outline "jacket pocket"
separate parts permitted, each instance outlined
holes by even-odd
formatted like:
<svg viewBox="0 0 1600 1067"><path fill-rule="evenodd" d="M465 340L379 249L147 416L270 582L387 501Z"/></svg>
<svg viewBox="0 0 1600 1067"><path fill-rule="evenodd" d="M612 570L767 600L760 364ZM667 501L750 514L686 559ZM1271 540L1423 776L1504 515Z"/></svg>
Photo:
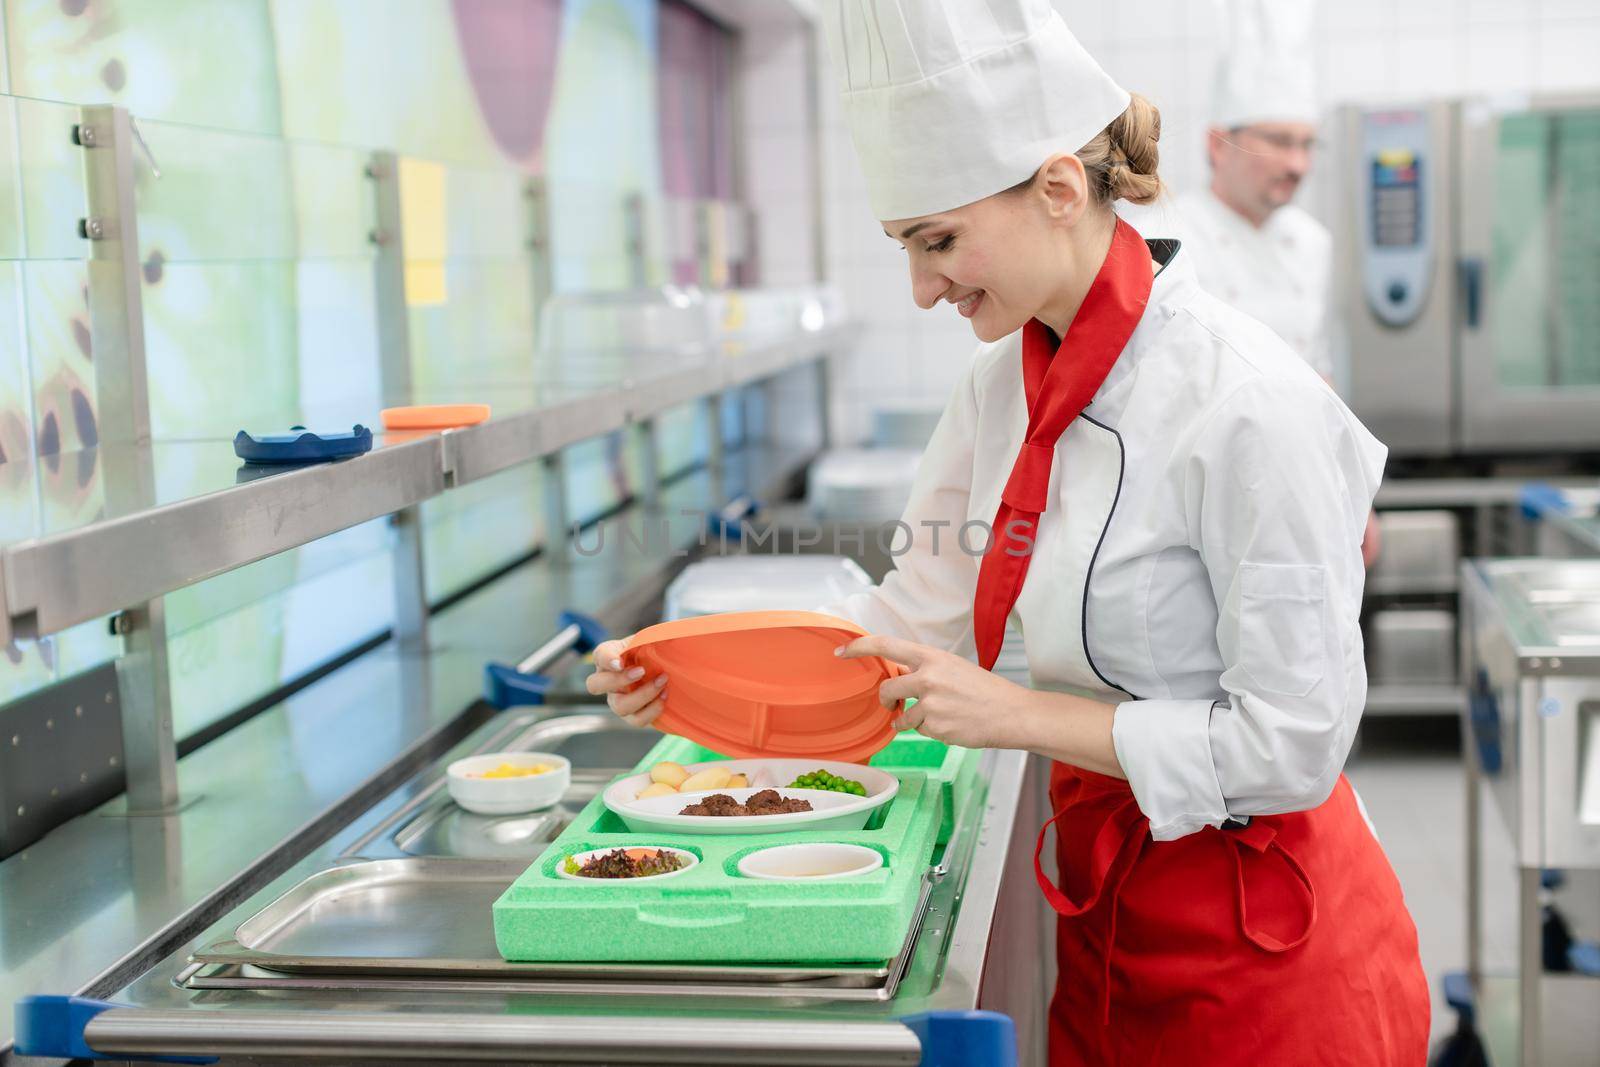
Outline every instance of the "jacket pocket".
<svg viewBox="0 0 1600 1067"><path fill-rule="evenodd" d="M1239 571L1239 664L1266 691L1296 697L1306 696L1322 679L1326 671L1325 608L1326 568L1318 565L1279 565L1243 563Z"/></svg>

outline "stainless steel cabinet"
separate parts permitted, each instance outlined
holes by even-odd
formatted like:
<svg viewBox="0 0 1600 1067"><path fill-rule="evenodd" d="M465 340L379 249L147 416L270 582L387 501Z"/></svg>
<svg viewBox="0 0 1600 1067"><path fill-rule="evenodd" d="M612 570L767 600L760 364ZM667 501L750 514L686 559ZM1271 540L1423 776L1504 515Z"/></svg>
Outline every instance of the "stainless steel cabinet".
<svg viewBox="0 0 1600 1067"><path fill-rule="evenodd" d="M1501 560L1463 565L1464 669L1471 696L1464 720L1468 789L1468 961L1495 1067L1520 1062L1524 1067L1549 1062L1544 1053L1558 1040L1569 1044L1571 1035L1550 1032L1549 999L1562 997L1588 1007L1562 1018L1600 1031L1592 1005L1600 1001L1600 978L1545 974L1540 920L1548 872L1559 869L1588 884L1600 875L1600 561ZM1485 930L1509 929L1514 947L1508 958L1491 960ZM1509 870L1487 858L1499 851L1484 845L1489 842L1509 841ZM1486 886L1508 886L1507 908L1498 910Z"/></svg>

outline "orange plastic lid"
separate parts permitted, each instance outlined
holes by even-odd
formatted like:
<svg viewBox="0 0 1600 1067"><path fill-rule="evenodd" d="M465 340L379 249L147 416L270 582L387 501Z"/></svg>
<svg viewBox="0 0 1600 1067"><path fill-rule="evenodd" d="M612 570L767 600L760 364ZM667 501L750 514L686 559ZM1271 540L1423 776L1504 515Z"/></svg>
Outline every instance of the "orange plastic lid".
<svg viewBox="0 0 1600 1067"><path fill-rule="evenodd" d="M381 419L386 430L435 430L474 425L486 421L490 416L490 406L485 404L445 404L441 405L420 405L388 408L381 411Z"/></svg>
<svg viewBox="0 0 1600 1067"><path fill-rule="evenodd" d="M653 724L660 730L687 738L731 758L812 757L863 763L895 738L891 711L879 704L878 689L883 682L904 672L902 666L878 657L838 658L833 650L867 632L843 618L807 611L763 611L727 613L661 623L638 632L623 655L624 667L644 666L647 680L663 672L669 676L665 709Z"/></svg>

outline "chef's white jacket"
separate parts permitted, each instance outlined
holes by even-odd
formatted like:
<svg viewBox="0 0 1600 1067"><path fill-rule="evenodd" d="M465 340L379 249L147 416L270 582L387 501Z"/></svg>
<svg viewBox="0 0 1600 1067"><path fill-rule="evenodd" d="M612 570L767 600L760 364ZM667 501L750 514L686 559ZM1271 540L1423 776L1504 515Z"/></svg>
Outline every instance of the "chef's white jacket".
<svg viewBox="0 0 1600 1067"><path fill-rule="evenodd" d="M1179 239L1202 288L1270 328L1282 338L1325 379L1333 376L1330 337L1332 238L1327 228L1293 203L1276 210L1259 228L1220 200L1208 188L1191 191L1145 208L1130 208L1124 213L1141 233L1168 235Z"/></svg>
<svg viewBox="0 0 1600 1067"><path fill-rule="evenodd" d="M1142 321L1091 403L1058 442L1050 480L1051 505L1041 519L1027 577L1011 619L1022 631L1033 686L1117 703L1112 734L1117 754L1155 839L1173 839L1238 816L1309 809L1327 798L1342 769L1365 701L1366 681L1358 619L1364 576L1359 543L1387 454L1325 383L1272 331L1201 290L1181 249L1158 274ZM828 608L868 629L973 656L972 609L984 532L969 526L967 547L959 544L963 523L991 523L1027 425L1019 332L979 349L929 442L904 518L910 540L883 584Z"/></svg>

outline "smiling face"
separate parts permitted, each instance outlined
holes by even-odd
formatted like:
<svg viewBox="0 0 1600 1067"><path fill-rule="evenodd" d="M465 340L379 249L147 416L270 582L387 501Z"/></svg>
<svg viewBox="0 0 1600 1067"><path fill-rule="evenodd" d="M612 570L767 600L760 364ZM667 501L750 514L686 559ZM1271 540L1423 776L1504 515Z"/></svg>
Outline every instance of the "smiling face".
<svg viewBox="0 0 1600 1067"><path fill-rule="evenodd" d="M1072 155L1052 159L1031 182L951 211L883 223L885 232L904 246L910 268L913 298L919 307L929 310L941 302L953 303L981 341L994 341L1011 334L1079 288L1081 223L1110 209L1094 210L1082 166Z"/></svg>

